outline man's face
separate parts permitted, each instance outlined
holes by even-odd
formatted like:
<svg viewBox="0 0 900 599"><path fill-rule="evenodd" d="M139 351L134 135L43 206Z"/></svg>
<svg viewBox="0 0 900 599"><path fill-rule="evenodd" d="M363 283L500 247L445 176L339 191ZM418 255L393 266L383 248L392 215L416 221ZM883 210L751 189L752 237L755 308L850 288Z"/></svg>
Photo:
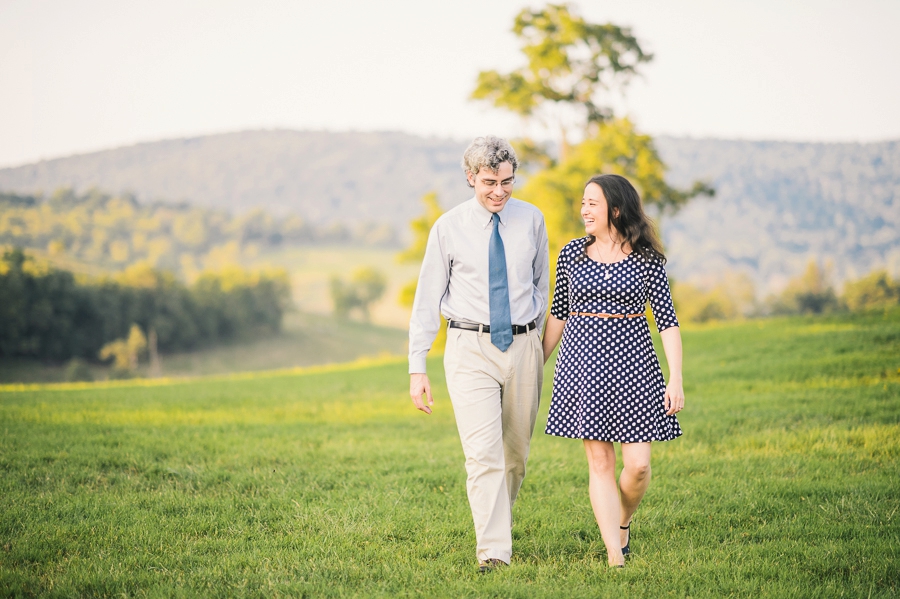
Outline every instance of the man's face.
<svg viewBox="0 0 900 599"><path fill-rule="evenodd" d="M470 185L474 187L476 200L491 213L496 213L501 211L511 196L514 179L514 171L510 162L501 162L496 173L483 166L477 174L467 172L467 177Z"/></svg>

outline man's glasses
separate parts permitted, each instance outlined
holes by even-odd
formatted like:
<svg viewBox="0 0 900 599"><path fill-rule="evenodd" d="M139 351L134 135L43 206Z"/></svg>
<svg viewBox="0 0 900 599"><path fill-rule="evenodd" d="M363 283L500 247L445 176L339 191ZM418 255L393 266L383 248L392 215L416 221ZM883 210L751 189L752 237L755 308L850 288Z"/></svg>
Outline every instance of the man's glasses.
<svg viewBox="0 0 900 599"><path fill-rule="evenodd" d="M481 184L489 188L493 189L499 184L502 189L508 189L512 187L515 181L515 176L501 181L490 179L482 179Z"/></svg>

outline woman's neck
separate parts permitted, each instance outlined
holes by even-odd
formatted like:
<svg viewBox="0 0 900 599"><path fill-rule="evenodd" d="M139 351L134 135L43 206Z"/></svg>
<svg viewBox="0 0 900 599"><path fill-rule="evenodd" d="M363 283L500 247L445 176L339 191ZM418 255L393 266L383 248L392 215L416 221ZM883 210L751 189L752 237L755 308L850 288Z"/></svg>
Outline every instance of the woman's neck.
<svg viewBox="0 0 900 599"><path fill-rule="evenodd" d="M622 240L619 235L610 232L610 234L598 237L596 237L594 243L589 247L594 248L594 259L600 262L616 262L628 255L631 251L630 246Z"/></svg>

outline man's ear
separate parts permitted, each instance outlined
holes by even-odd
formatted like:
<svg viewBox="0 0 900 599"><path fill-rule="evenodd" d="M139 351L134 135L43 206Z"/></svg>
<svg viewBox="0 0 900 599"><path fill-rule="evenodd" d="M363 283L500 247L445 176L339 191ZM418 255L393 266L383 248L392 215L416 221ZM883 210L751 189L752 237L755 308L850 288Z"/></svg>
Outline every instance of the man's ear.
<svg viewBox="0 0 900 599"><path fill-rule="evenodd" d="M613 214L614 218L618 219L620 214L620 211L618 207L613 207Z"/></svg>
<svg viewBox="0 0 900 599"><path fill-rule="evenodd" d="M466 171L467 181L469 185L469 186L474 188L475 181L475 177L471 171Z"/></svg>

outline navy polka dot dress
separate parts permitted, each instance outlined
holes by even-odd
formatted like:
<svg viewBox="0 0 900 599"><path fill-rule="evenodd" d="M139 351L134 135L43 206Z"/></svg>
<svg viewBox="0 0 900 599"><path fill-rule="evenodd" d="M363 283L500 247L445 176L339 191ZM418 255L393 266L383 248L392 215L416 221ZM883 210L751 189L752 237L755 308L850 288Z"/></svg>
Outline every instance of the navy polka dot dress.
<svg viewBox="0 0 900 599"><path fill-rule="evenodd" d="M610 264L597 263L585 255L586 237L571 242L562 249L557 261L556 282L551 309L552 316L566 321L554 374L552 397L546 429L546 434L564 437L629 443L672 440L682 434L677 418L666 414L664 401L665 383L652 342L646 318L616 319L571 315L570 312L621 314L643 313L649 298L658 331L678 325L664 267L660 261L644 259L634 251L621 262Z"/></svg>

